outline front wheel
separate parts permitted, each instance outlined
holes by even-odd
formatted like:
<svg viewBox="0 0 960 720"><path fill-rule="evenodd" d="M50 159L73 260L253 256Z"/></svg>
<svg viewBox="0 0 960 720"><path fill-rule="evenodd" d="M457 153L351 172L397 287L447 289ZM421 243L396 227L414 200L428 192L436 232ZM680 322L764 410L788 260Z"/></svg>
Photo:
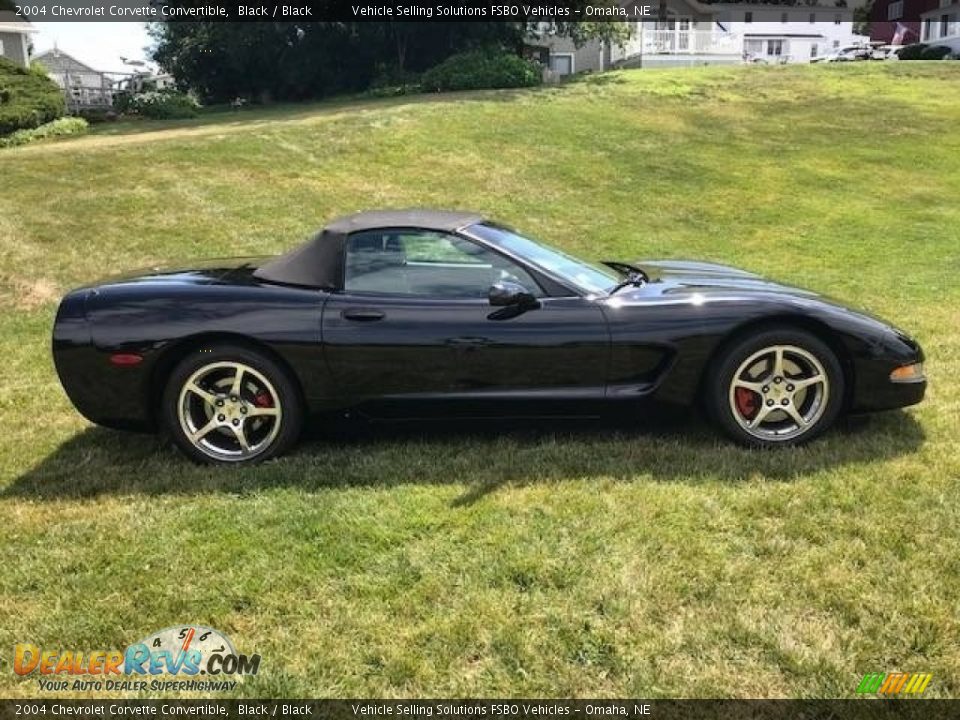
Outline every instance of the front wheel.
<svg viewBox="0 0 960 720"><path fill-rule="evenodd" d="M731 438L744 445L762 447L801 444L818 436L834 423L842 407L844 392L844 379L841 366L832 350L817 337L804 330L765 330L733 344L721 354L707 384L707 404L714 419Z"/></svg>
<svg viewBox="0 0 960 720"><path fill-rule="evenodd" d="M230 464L259 462L282 453L295 443L301 430L303 414L297 388L283 369L269 357L243 347L218 346L197 351L183 360L174 370L167 384L162 401L165 424L177 446L192 459L199 462Z"/></svg>

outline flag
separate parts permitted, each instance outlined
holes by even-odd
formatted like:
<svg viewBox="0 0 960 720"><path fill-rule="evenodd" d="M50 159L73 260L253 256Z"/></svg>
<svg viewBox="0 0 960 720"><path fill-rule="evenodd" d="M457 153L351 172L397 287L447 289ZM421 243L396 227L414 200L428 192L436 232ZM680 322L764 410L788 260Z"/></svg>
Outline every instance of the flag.
<svg viewBox="0 0 960 720"><path fill-rule="evenodd" d="M891 45L902 45L907 34L913 32L909 27L898 21L896 24L896 30L891 41Z"/></svg>

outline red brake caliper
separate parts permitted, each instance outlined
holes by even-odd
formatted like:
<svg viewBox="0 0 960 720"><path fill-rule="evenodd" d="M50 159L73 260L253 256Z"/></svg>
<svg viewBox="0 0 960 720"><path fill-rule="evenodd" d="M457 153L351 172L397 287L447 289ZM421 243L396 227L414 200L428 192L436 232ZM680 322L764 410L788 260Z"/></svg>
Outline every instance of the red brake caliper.
<svg viewBox="0 0 960 720"><path fill-rule="evenodd" d="M757 402L757 397L754 392L746 388L740 387L735 389L735 398L737 409L744 418L751 419L758 409Z"/></svg>
<svg viewBox="0 0 960 720"><path fill-rule="evenodd" d="M257 394L254 398L254 402L257 407L266 408L273 407L273 403L272 398L268 392L262 392Z"/></svg>

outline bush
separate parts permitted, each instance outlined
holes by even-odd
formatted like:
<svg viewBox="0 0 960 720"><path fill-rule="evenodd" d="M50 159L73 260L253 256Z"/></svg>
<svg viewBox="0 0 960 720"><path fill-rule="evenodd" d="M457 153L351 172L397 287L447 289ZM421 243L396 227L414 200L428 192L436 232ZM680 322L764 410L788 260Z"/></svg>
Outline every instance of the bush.
<svg viewBox="0 0 960 720"><path fill-rule="evenodd" d="M901 48L897 53L900 60L917 60L921 59L923 52L927 49L927 45L920 43L915 43Z"/></svg>
<svg viewBox="0 0 960 720"><path fill-rule="evenodd" d="M81 134L86 132L88 125L87 121L78 117L63 117L34 128L19 130L8 136L0 138L0 147L9 147L21 145L43 139Z"/></svg>
<svg viewBox="0 0 960 720"><path fill-rule="evenodd" d="M171 90L151 91L132 96L128 104L128 109L151 119L174 119L195 117L199 108L197 101L192 97L186 94Z"/></svg>
<svg viewBox="0 0 960 720"><path fill-rule="evenodd" d="M360 95L364 97L382 98L402 96L421 92L420 78L419 74L407 71L402 71L394 67L380 67L368 89Z"/></svg>
<svg viewBox="0 0 960 720"><path fill-rule="evenodd" d="M136 96L128 90L121 90L114 93L113 98L113 108L116 112L121 114L131 112L133 111L133 101Z"/></svg>
<svg viewBox="0 0 960 720"><path fill-rule="evenodd" d="M537 63L500 50L478 50L453 55L423 74L421 81L424 90L431 91L525 87L539 85L542 81L542 71Z"/></svg>
<svg viewBox="0 0 960 720"><path fill-rule="evenodd" d="M926 60L941 60L951 54L951 48L944 46L928 46L921 52L921 59Z"/></svg>
<svg viewBox="0 0 960 720"><path fill-rule="evenodd" d="M62 90L40 70L30 70L23 68L4 58L0 58L0 136L11 134L19 130L35 128L62 116L66 110Z"/></svg>
<svg viewBox="0 0 960 720"><path fill-rule="evenodd" d="M76 114L91 124L109 122L113 122L118 119L118 115L117 111L111 108L85 108L77 111Z"/></svg>

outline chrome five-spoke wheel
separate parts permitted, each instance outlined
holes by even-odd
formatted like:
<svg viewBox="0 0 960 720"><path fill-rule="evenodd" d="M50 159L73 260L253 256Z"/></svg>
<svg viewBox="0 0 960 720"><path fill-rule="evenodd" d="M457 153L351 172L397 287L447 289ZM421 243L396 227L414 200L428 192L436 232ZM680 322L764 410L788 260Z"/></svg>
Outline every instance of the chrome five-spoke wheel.
<svg viewBox="0 0 960 720"><path fill-rule="evenodd" d="M202 367L191 375L182 388L178 404L178 415L183 431L196 448L218 460L247 460L261 453L276 437L281 424L282 410L277 392L267 378L250 366L237 362L216 362Z"/></svg>
<svg viewBox="0 0 960 720"><path fill-rule="evenodd" d="M713 417L729 435L743 444L762 447L804 442L814 437L831 425L841 410L844 387L843 371L835 353L822 339L804 330L783 328L764 330L731 343L721 351L708 377L706 403Z"/></svg>
<svg viewBox="0 0 960 720"><path fill-rule="evenodd" d="M164 401L168 425L178 445L195 460L207 462L236 463L262 460L286 448L296 439L301 421L296 392L286 373L272 360L245 348L218 348L212 351L199 352L185 359L174 372L169 383Z"/></svg>
<svg viewBox="0 0 960 720"><path fill-rule="evenodd" d="M729 390L729 401L734 418L745 431L759 439L786 440L800 435L817 422L825 410L829 399L830 387L825 368L815 355L800 347L789 345L774 345L755 352L742 362L735 372Z"/></svg>

